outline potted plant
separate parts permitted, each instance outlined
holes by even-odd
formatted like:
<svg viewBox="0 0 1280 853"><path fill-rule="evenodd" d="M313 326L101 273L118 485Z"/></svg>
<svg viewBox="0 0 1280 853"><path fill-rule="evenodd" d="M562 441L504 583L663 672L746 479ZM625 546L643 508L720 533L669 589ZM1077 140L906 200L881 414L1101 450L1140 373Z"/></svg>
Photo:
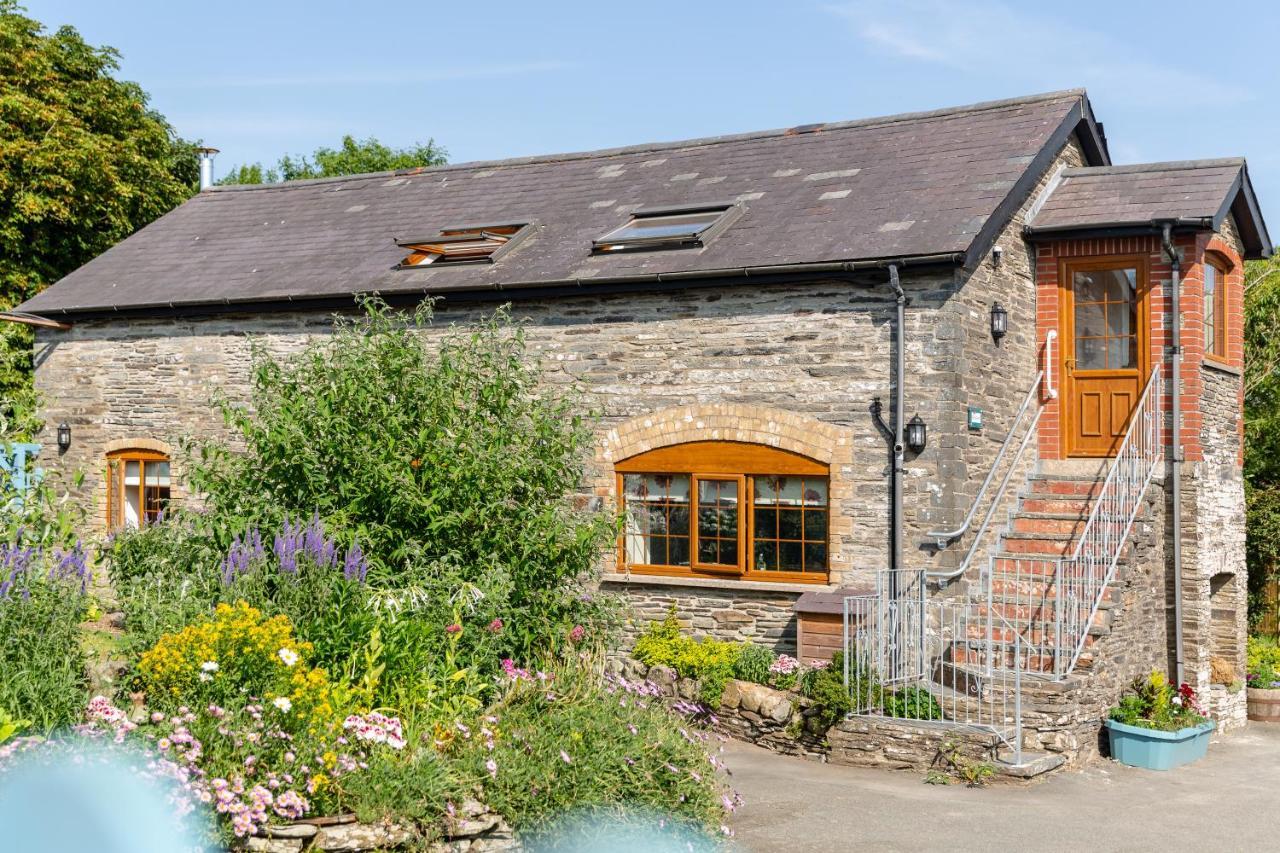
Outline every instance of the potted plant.
<svg viewBox="0 0 1280 853"><path fill-rule="evenodd" d="M1112 708L1105 724L1108 729L1112 757L1124 764L1154 770L1166 770L1198 760L1205 754L1214 722L1206 717L1193 688L1184 683L1176 689L1160 671L1153 671L1150 676L1136 680L1117 706Z"/></svg>
<svg viewBox="0 0 1280 853"><path fill-rule="evenodd" d="M1280 644L1271 638L1250 637L1248 641L1247 658L1247 714L1249 720L1260 722L1280 722Z"/></svg>

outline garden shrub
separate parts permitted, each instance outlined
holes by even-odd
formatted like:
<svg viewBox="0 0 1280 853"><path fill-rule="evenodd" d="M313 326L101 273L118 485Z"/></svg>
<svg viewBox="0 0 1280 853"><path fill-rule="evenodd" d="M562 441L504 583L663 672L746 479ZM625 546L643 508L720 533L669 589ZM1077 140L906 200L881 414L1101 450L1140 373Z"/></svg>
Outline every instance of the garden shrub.
<svg viewBox="0 0 1280 853"><path fill-rule="evenodd" d="M1250 636L1247 642L1247 682L1249 686L1267 689L1280 685L1280 645L1274 638L1256 637Z"/></svg>
<svg viewBox="0 0 1280 853"><path fill-rule="evenodd" d="M566 667L540 679L515 671L507 694L467 738L453 737L450 742L472 758L474 772L483 781L489 803L526 834L536 834L564 813L626 815L634 812L663 814L668 820L715 832L725 811L736 806L736 797L720 785L716 775L719 762L710 735L663 706L656 685L613 677L602 680L580 668Z"/></svg>
<svg viewBox="0 0 1280 853"><path fill-rule="evenodd" d="M926 688L919 686L910 686L887 693L884 698L884 712L885 716L917 720L943 720L943 711L935 697Z"/></svg>
<svg viewBox="0 0 1280 853"><path fill-rule="evenodd" d="M369 563L369 580L381 587L432 580L443 560L465 581L477 585L496 573L508 577L501 606L508 626L502 640L507 655L524 660L562 638L573 625L591 621L611 598L588 594L584 583L614 531L614 521L602 511L579 509L570 499L583 483L593 432L580 413L583 398L574 390L548 386L527 348L523 331L502 310L470 329L431 330L428 303L409 316L370 300L362 318L337 320L332 334L315 340L297 355L282 360L256 349L248 408L223 401L222 410L243 452L222 444L204 444L191 464L191 485L205 497L213 536L224 548L251 527L276 528L287 519L319 515L347 546L358 541Z"/></svg>
<svg viewBox="0 0 1280 853"><path fill-rule="evenodd" d="M35 548L21 539L0 546L0 710L43 733L79 720L88 697L86 662L79 626L89 607L87 592L90 576L86 556L78 546L66 551Z"/></svg>
<svg viewBox="0 0 1280 853"><path fill-rule="evenodd" d="M296 641L290 621L284 616L267 617L241 600L234 605L220 604L211 618L162 637L156 645L141 656L137 669L149 702L162 709L190 706L224 705L234 709L260 702L271 705L299 725L330 720L335 713L327 673L306 663L312 649L310 643Z"/></svg>
<svg viewBox="0 0 1280 853"><path fill-rule="evenodd" d="M762 684L767 684L770 676L770 668L776 659L772 651L762 646L751 643L743 643L733 669L733 677L737 679Z"/></svg>
<svg viewBox="0 0 1280 853"><path fill-rule="evenodd" d="M637 660L650 666L661 665L671 667L680 677L698 679L700 687L700 699L713 708L718 707L727 679L734 677L735 666L744 644L720 641L707 637L696 639L683 633L676 615L672 611L662 623L651 622L647 630L637 641L632 653Z"/></svg>
<svg viewBox="0 0 1280 853"><path fill-rule="evenodd" d="M843 674L844 660L843 652L836 652L829 666L822 668L809 669L802 678L800 685L802 694L811 699L816 710L815 715L824 729L836 724L845 718L853 708L850 690L845 686ZM864 698L869 697L875 689L871 684L871 679L855 679L855 683L863 685Z"/></svg>

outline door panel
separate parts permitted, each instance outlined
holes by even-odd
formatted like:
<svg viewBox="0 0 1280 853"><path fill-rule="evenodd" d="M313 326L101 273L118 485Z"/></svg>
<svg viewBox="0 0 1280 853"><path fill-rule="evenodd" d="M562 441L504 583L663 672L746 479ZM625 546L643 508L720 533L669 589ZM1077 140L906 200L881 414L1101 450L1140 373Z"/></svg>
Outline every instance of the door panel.
<svg viewBox="0 0 1280 853"><path fill-rule="evenodd" d="M1145 355L1149 338L1146 258L1145 257L1094 259L1082 262L1064 263L1061 273L1062 337L1069 344L1063 347L1063 372L1066 397L1064 432L1066 451L1069 456L1112 456L1122 441L1148 369Z"/></svg>

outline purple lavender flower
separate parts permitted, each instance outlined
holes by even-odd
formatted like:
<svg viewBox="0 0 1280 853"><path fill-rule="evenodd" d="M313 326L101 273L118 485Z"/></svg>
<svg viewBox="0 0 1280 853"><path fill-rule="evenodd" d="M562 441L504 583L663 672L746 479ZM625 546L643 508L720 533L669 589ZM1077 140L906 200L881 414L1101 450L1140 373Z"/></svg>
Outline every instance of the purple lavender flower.
<svg viewBox="0 0 1280 853"><path fill-rule="evenodd" d="M246 532L243 539L238 534L234 537L230 548L222 563L222 581L224 585L229 585L242 575L250 571L264 559L265 551L259 531L255 527Z"/></svg>
<svg viewBox="0 0 1280 853"><path fill-rule="evenodd" d="M348 581L354 581L363 584L366 578L368 567L368 563L359 544L355 542L346 553L343 568L344 578Z"/></svg>

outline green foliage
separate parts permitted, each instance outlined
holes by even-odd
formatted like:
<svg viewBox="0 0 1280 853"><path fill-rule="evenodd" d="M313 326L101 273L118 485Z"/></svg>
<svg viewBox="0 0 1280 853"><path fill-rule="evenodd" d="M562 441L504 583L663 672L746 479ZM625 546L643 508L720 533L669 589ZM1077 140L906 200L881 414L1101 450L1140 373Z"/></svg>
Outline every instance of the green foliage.
<svg viewBox="0 0 1280 853"><path fill-rule="evenodd" d="M33 721L22 719L18 719L2 708L0 708L0 746L8 741L31 725Z"/></svg>
<svg viewBox="0 0 1280 853"><path fill-rule="evenodd" d="M887 693L884 699L884 712L885 716L917 720L943 720L942 708L934 697L926 688L918 686L910 686Z"/></svg>
<svg viewBox="0 0 1280 853"><path fill-rule="evenodd" d="M383 144L373 137L359 140L350 135L344 135L338 148L320 147L310 156L282 156L275 168L265 168L259 163L240 165L216 183L221 184L255 184L315 178L332 177L436 166L446 163L447 152L432 140L401 149L394 149Z"/></svg>
<svg viewBox="0 0 1280 853"><path fill-rule="evenodd" d="M1116 707L1112 708L1109 714L1110 719L1124 724L1164 731L1173 731L1198 725L1206 720L1195 692L1189 685L1184 684L1179 687L1172 685L1164 674L1154 670L1149 676L1136 679Z"/></svg>
<svg viewBox="0 0 1280 853"><path fill-rule="evenodd" d="M807 671L801 680L801 692L812 700L817 709L817 718L825 729L844 719L853 709L851 690L845 685L843 676L844 658L843 652L836 652L829 666L822 669L815 669ZM870 685L870 679L855 679L855 683L862 684L868 693L873 689Z"/></svg>
<svg viewBox="0 0 1280 853"><path fill-rule="evenodd" d="M1244 319L1245 335L1245 461L1247 552L1250 619L1256 623L1264 613L1263 587L1280 572L1280 255L1267 260L1249 262L1246 266Z"/></svg>
<svg viewBox="0 0 1280 853"><path fill-rule="evenodd" d="M148 95L136 84L115 79L120 57L113 48L89 46L71 26L49 33L11 0L0 0L0 259L0 309L7 309L26 299L188 198L195 189L199 172L192 144L180 139L162 116L148 106ZM7 324L0 334L0 413L17 428L10 435L29 435L32 425L30 329Z"/></svg>
<svg viewBox="0 0 1280 853"><path fill-rule="evenodd" d="M503 651L525 661L578 624L602 624L614 599L591 592L585 583L615 528L612 518L570 502L583 480L592 437L576 392L548 388L528 352L523 333L502 310L469 330L440 331L433 346L428 305L408 317L371 301L363 318L336 320L335 331L284 362L257 352L249 409L223 402L223 411L245 451L233 452L225 445L203 445L192 465L192 485L205 496L210 536L223 548L248 528L275 529L285 518L318 515L348 545L358 541L370 561L369 583L380 586L436 585L444 577L485 591L488 606L504 618Z"/></svg>
<svg viewBox="0 0 1280 853"><path fill-rule="evenodd" d="M82 551L38 550L21 539L0 547L0 638L0 708L24 720L44 733L78 721L88 699L85 652L82 646L79 625L87 613L89 572Z"/></svg>
<svg viewBox="0 0 1280 853"><path fill-rule="evenodd" d="M760 684L768 684L770 675L769 669L776 658L769 648L751 643L744 643L734 665L733 678Z"/></svg>
<svg viewBox="0 0 1280 853"><path fill-rule="evenodd" d="M1274 637L1248 637L1246 670L1248 686L1267 689L1280 685L1280 644Z"/></svg>
<svg viewBox="0 0 1280 853"><path fill-rule="evenodd" d="M650 699L643 686L620 681L603 682L582 668L563 668L553 673L551 690L534 680L520 679L491 713L497 718L493 751L469 740L475 777L483 780L489 803L530 837L562 814L588 812L598 817L639 809L668 815L669 819L713 832L718 825L727 793L720 788L708 756L707 735Z"/></svg>
<svg viewBox="0 0 1280 853"><path fill-rule="evenodd" d="M940 784L944 785L949 783L947 771L965 782L967 787L984 787L995 774L995 768L991 763L971 760L961 752L960 744L953 740L947 740L939 746L938 757L945 765L947 772L932 770L925 777L926 784Z"/></svg>
<svg viewBox="0 0 1280 853"><path fill-rule="evenodd" d="M744 645L716 640L708 637L697 639L684 634L673 610L662 623L651 622L647 630L637 641L632 654L637 660L650 666L661 665L673 668L680 677L697 679L700 684L700 699L713 708L718 708L727 679L734 677L735 667Z"/></svg>

